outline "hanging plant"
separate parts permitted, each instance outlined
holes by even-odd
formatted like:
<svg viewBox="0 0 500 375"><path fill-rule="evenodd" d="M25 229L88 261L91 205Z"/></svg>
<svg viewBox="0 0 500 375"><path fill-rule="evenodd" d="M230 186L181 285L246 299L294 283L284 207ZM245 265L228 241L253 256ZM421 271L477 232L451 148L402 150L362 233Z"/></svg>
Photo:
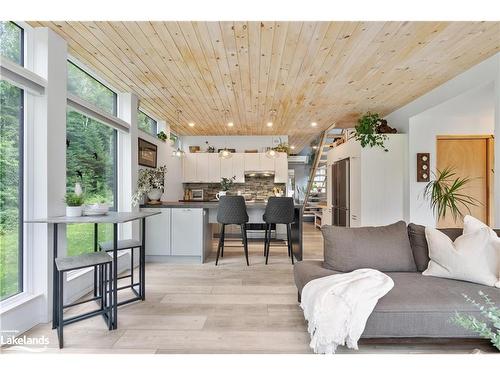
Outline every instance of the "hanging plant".
<svg viewBox="0 0 500 375"><path fill-rule="evenodd" d="M167 139L167 134L163 131L159 131L161 132L157 133L157 138L160 139L160 140L165 142Z"/></svg>
<svg viewBox="0 0 500 375"><path fill-rule="evenodd" d="M430 202L430 206L434 213L436 220L444 218L450 212L454 220L464 217L464 209L470 213L470 206L476 206L482 203L474 198L463 193L464 188L471 180L471 178L463 177L455 177L456 173L451 167L446 167L441 171L437 170L434 174L434 179L427 184L424 190L423 196Z"/></svg>
<svg viewBox="0 0 500 375"><path fill-rule="evenodd" d="M382 120L377 113L372 114L371 112L368 112L364 115L358 119L358 123L355 129L355 139L360 142L360 143L363 148L368 146L371 147L381 147L384 151L388 151L383 142L387 139L387 135L383 134L379 134L377 131L379 125L381 124Z"/></svg>

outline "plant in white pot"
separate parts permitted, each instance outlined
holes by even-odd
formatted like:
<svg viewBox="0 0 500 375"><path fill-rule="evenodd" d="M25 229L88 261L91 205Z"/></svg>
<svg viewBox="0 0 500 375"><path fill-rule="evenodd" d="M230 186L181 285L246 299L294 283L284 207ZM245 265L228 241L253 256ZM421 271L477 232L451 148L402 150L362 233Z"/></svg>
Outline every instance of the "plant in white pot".
<svg viewBox="0 0 500 375"><path fill-rule="evenodd" d="M221 178L220 187L221 190L216 195L216 199L218 199L222 196L224 196L228 193L226 192L229 191L233 185L235 180L236 180L236 176L232 176L234 177L228 178L225 177Z"/></svg>
<svg viewBox="0 0 500 375"><path fill-rule="evenodd" d="M159 202L164 190L166 166L164 165L154 169L143 169L139 170L137 185L137 189L132 197L132 201L134 206L138 204L141 199L147 196L150 202Z"/></svg>
<svg viewBox="0 0 500 375"><path fill-rule="evenodd" d="M82 208L84 201L84 200L83 196L72 192L70 192L65 195L66 211L66 216L71 217L77 217L82 216Z"/></svg>

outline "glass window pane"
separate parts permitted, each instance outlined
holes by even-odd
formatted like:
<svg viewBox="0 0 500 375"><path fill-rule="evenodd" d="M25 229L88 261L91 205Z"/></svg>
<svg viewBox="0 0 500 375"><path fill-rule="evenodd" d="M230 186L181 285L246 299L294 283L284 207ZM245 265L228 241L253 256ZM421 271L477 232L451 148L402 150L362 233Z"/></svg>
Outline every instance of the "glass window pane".
<svg viewBox="0 0 500 375"><path fill-rule="evenodd" d="M68 72L67 91L93 104L97 107L111 114L116 116L117 110L116 106L117 100L117 94L95 79L72 63L68 61Z"/></svg>
<svg viewBox="0 0 500 375"><path fill-rule="evenodd" d="M0 54L5 57L23 66L23 29L14 23L7 21L0 21Z"/></svg>
<svg viewBox="0 0 500 375"><path fill-rule="evenodd" d="M116 147L117 131L68 107L67 116L67 191L73 191L76 182L81 183L85 197L85 203L108 203L113 210L116 206ZM67 243L68 255L76 255L86 252L93 251L93 225L81 224L77 225L69 225L67 229ZM99 241L111 240L112 232L112 227L107 225L99 225Z"/></svg>
<svg viewBox="0 0 500 375"><path fill-rule="evenodd" d="M16 87L4 81L0 81L0 301L22 291L22 254L23 244L22 230L23 158L23 91Z"/></svg>
<svg viewBox="0 0 500 375"><path fill-rule="evenodd" d="M157 122L153 119L141 111L138 111L138 128L149 134L150 134L156 137L157 135Z"/></svg>

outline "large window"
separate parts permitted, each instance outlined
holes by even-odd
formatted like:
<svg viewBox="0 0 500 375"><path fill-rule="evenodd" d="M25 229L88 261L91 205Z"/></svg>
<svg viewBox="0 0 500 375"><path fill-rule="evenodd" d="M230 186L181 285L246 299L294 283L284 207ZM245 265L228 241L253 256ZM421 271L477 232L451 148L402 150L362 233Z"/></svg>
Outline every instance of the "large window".
<svg viewBox="0 0 500 375"><path fill-rule="evenodd" d="M23 29L14 23L7 21L0 21L0 54L5 57L20 65L23 65L24 50L23 47Z"/></svg>
<svg viewBox="0 0 500 375"><path fill-rule="evenodd" d="M23 291L23 224L23 97L23 90L2 80L0 84L0 301Z"/></svg>
<svg viewBox="0 0 500 375"><path fill-rule="evenodd" d="M97 203L108 203L111 209L116 209L117 201L116 193L117 175L117 131L112 128L69 108L67 114L67 191L73 191L75 185L78 181L83 188L86 204ZM93 226L86 224L68 225L67 234L67 247L69 255L75 255L90 251L93 243ZM100 224L99 241L111 240L112 232L112 226Z"/></svg>
<svg viewBox="0 0 500 375"><path fill-rule="evenodd" d="M157 121L150 117L144 113L142 111L138 110L138 128L149 134L150 134L155 137L157 137L158 130L157 125L158 127Z"/></svg>
<svg viewBox="0 0 500 375"><path fill-rule="evenodd" d="M117 112L117 94L111 90L106 86L69 61L68 62L68 73L67 88L69 92L85 100L99 108L115 116Z"/></svg>

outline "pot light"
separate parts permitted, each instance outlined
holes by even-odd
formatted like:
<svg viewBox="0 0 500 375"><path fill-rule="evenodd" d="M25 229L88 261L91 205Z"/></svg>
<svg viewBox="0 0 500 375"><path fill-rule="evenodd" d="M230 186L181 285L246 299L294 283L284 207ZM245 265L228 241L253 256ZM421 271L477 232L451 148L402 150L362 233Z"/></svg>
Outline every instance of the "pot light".
<svg viewBox="0 0 500 375"><path fill-rule="evenodd" d="M267 127L272 127L273 125L273 123L272 122L268 122L267 125Z"/></svg>
<svg viewBox="0 0 500 375"><path fill-rule="evenodd" d="M317 125L317 123L315 122L311 122L311 126L314 127L318 126Z"/></svg>
<svg viewBox="0 0 500 375"><path fill-rule="evenodd" d="M191 122L187 124L191 127L194 127L195 125L195 123Z"/></svg>
<svg viewBox="0 0 500 375"><path fill-rule="evenodd" d="M315 150L319 148L317 147L319 146L315 145L311 147Z"/></svg>
<svg viewBox="0 0 500 375"><path fill-rule="evenodd" d="M291 144L290 149L294 150L296 148L294 147L296 146L292 145Z"/></svg>
<svg viewBox="0 0 500 375"><path fill-rule="evenodd" d="M232 122L228 122L227 126L229 127L233 127L234 125L234 123Z"/></svg>

